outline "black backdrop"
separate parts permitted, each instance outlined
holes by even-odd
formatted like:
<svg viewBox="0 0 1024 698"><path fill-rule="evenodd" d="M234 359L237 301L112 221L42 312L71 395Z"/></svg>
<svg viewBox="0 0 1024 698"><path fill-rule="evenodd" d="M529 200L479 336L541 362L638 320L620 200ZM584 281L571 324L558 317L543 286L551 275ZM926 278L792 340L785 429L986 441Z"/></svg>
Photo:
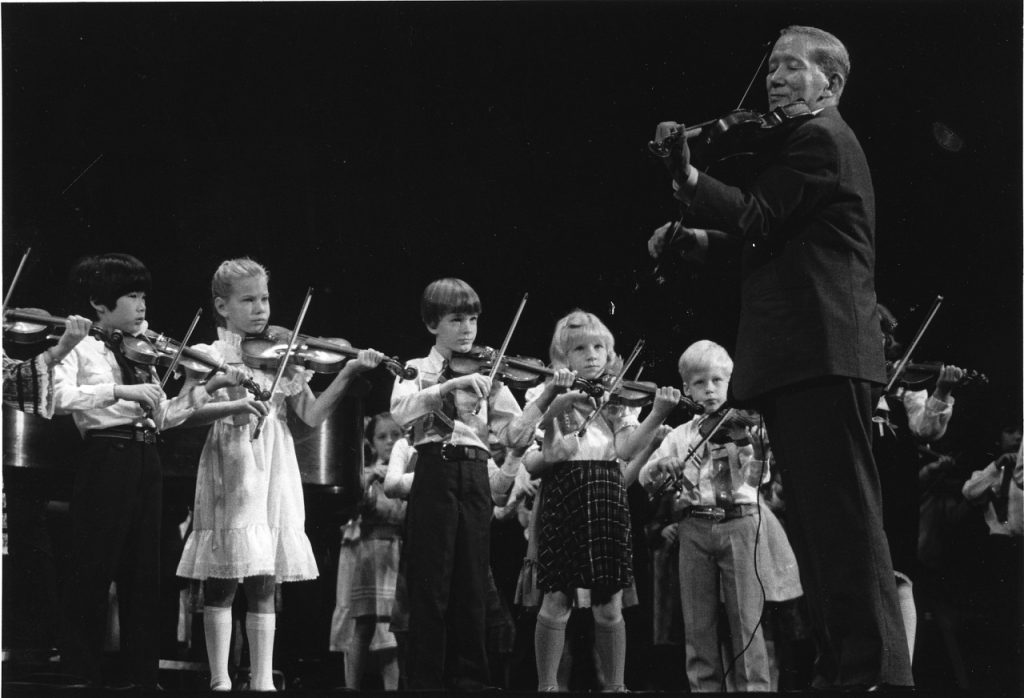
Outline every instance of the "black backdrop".
<svg viewBox="0 0 1024 698"><path fill-rule="evenodd" d="M1021 3L1019 2L743 2L51 4L3 4L3 268L6 287L26 246L34 253L11 304L67 313L63 280L75 259L90 252L123 251L139 256L155 275L148 309L151 327L180 337L198 306L208 306L208 280L221 259L248 254L269 266L276 324L291 325L307 285L316 289L305 329L407 357L422 355L431 342L418 318L418 294L430 279L453 274L470 281L484 301L479 341L497 346L524 291L532 294L511 351L544 358L554 320L575 305L607 316L624 352L643 334L652 348L645 378L672 380L675 356L691 341L707 335L731 347L735 329L728 306L735 290L706 277L700 295L644 293L646 238L674 213L666 175L644 148L658 121L670 118L693 123L735 108L768 42L787 24L813 24L835 32L849 47L854 66L841 111L859 135L872 167L878 203L878 296L902 318L901 339L908 340L937 293L946 302L914 358L942 360L983 370L993 383L960 397L959 428L1019 418L1021 387ZM936 121L949 126L964 142L958 153L942 148L933 131ZM380 376L368 411L386 408L389 380ZM765 108L761 76L746 105ZM704 296L718 302L716 313L692 313ZM196 337L208 342L213 334L209 309Z"/></svg>

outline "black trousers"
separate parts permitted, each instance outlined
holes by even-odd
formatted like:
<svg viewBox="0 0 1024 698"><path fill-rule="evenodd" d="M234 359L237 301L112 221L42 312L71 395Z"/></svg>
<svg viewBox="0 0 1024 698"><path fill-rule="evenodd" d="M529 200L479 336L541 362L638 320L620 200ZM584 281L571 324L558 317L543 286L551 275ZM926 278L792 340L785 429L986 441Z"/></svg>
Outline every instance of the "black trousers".
<svg viewBox="0 0 1024 698"><path fill-rule="evenodd" d="M877 684L912 685L909 652L899 609L889 549L883 529L880 484L871 449L871 383L842 377L829 377L793 385L765 396L759 401L782 480L790 540L797 558L818 652L813 685L822 688Z"/></svg>
<svg viewBox="0 0 1024 698"><path fill-rule="evenodd" d="M65 671L97 682L102 681L101 660L107 620L108 591L111 581L117 581L122 650L127 655L132 681L144 687L156 686L159 666L159 627L160 542L162 483L161 466L156 446L132 441L104 438L86 438L83 460L77 473L71 502L72 544L71 566L64 595L65 625L61 650Z"/></svg>
<svg viewBox="0 0 1024 698"><path fill-rule="evenodd" d="M404 547L409 608L408 653L407 675L410 689L433 689L485 686L490 680L487 660L485 615L492 507L486 463L478 461L449 462L432 455L420 454L410 495L406 518L407 531Z"/></svg>

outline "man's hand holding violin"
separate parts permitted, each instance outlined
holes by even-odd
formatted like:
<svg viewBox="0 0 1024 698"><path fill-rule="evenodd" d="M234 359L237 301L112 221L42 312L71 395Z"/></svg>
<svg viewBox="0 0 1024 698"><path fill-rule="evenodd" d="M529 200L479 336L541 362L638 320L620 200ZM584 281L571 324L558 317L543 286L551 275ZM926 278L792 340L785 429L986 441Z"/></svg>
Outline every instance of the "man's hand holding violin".
<svg viewBox="0 0 1024 698"><path fill-rule="evenodd" d="M658 259L667 251L671 251L681 255L687 253L697 245L697 234L696 230L684 226L681 221L669 221L655 230L648 242L648 251L652 258Z"/></svg>
<svg viewBox="0 0 1024 698"><path fill-rule="evenodd" d="M654 139L650 149L662 160L677 184L681 185L685 183L689 173L690 157L690 150L688 145L684 126L674 121L665 121L657 125Z"/></svg>

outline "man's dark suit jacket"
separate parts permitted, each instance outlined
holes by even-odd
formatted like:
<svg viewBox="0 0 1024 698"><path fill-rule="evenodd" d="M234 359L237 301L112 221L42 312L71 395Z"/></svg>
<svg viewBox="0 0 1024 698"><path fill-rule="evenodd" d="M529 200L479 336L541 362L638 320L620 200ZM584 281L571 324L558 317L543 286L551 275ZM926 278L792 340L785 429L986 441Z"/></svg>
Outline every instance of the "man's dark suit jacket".
<svg viewBox="0 0 1024 698"><path fill-rule="evenodd" d="M874 195L869 169L859 142L836 108L828 107L791 128L775 155L750 186L739 189L702 174L684 218L686 226L709 228L709 253L715 255L741 244L741 311L731 388L736 399L747 400L788 385L820 376L842 376L884 383L885 369L874 285Z"/></svg>

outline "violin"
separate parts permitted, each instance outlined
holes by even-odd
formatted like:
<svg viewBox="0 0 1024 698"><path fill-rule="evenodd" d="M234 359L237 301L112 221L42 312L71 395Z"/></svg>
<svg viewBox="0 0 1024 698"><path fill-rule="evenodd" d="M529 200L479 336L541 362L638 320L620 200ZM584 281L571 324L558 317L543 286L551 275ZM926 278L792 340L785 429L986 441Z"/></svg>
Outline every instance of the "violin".
<svg viewBox="0 0 1024 698"><path fill-rule="evenodd" d="M63 329L66 325L66 318L51 315L42 310L30 308L26 309L13 309L4 311L3 326L3 334L4 340L17 344L34 344L42 341L56 340L57 336L52 334L55 329Z"/></svg>
<svg viewBox="0 0 1024 698"><path fill-rule="evenodd" d="M909 362L901 370L896 382L903 387L913 389L921 389L928 383L937 378L945 364L941 362ZM960 385L964 386L973 383L986 384L990 381L985 374L973 369L964 369L964 374L960 381ZM892 377L900 362L887 362L887 375Z"/></svg>
<svg viewBox="0 0 1024 698"><path fill-rule="evenodd" d="M495 377L511 388L523 390L533 387L554 375L555 371L545 366L543 361L537 358L505 355L501 359ZM479 346L466 353L454 353L449 361L448 368L455 375L468 375L474 373L490 373L494 368L494 363L497 352L491 347ZM577 376L570 389L579 390L596 399L601 397L606 390L603 386Z"/></svg>
<svg viewBox="0 0 1024 698"><path fill-rule="evenodd" d="M727 431L734 427L751 428L757 426L760 420L757 414L751 411L733 408L721 409L705 417L698 426L698 432L702 438L706 438L712 443L721 445L731 441Z"/></svg>
<svg viewBox="0 0 1024 698"><path fill-rule="evenodd" d="M747 428L755 427L759 422L759 417L754 412L723 406L713 413L702 418L698 426L699 439L689 450L683 460L684 464L688 463L693 460L704 445L709 442L718 445L724 445L734 440L729 433L730 428L740 426ZM670 474L650 493L650 500L655 501L662 497L667 491L671 490L676 493L680 491L682 475Z"/></svg>
<svg viewBox="0 0 1024 698"><path fill-rule="evenodd" d="M288 363L319 373L332 374L339 372L347 361L357 356L360 350L353 347L347 340L335 338L316 338L300 334L296 338L295 347L289 358ZM278 368L281 358L286 351L291 332L284 327L272 326L267 329L263 336L246 338L241 343L243 362L247 367L267 371L274 371ZM389 371L401 380L411 380L417 377L418 371L415 367L406 366L396 357L385 357L381 363Z"/></svg>
<svg viewBox="0 0 1024 698"><path fill-rule="evenodd" d="M616 388L615 384L618 379L616 374L606 372L596 379L597 384L604 390L610 391L609 400L612 404L622 405L628 407L643 407L652 404L658 388L656 383L645 381L634 381L622 380ZM705 412L704 406L682 395L678 404L694 414L701 414Z"/></svg>
<svg viewBox="0 0 1024 698"><path fill-rule="evenodd" d="M138 365L169 368L180 353L179 364L195 372L226 372L226 364L198 350L188 347L165 335L148 329L138 336L123 335L121 348L125 358ZM12 309L4 312L4 338L19 344L29 344L53 338L50 333L55 329L66 327L66 318L57 317L37 309ZM247 379L241 384L258 399L266 400L265 393L252 379ZM97 336L102 331L95 326L92 333Z"/></svg>
<svg viewBox="0 0 1024 698"><path fill-rule="evenodd" d="M184 345L168 336L148 330L137 336L124 335L122 342L122 352L128 360L141 365L170 368L177 356L180 366L197 373L212 372L226 372L227 364L200 351ZM249 377L240 384L252 394L255 399L265 401L270 397L269 392L264 390Z"/></svg>
<svg viewBox="0 0 1024 698"><path fill-rule="evenodd" d="M648 147L651 153L660 158L669 158L675 149L680 148L684 140L694 139L695 146L710 155L709 160L717 160L747 151L764 144L769 137L784 132L783 127L798 123L814 115L814 111L804 102L795 102L777 108L765 114L745 109L736 109L722 117L702 122L690 128L681 125L660 142L648 141Z"/></svg>

